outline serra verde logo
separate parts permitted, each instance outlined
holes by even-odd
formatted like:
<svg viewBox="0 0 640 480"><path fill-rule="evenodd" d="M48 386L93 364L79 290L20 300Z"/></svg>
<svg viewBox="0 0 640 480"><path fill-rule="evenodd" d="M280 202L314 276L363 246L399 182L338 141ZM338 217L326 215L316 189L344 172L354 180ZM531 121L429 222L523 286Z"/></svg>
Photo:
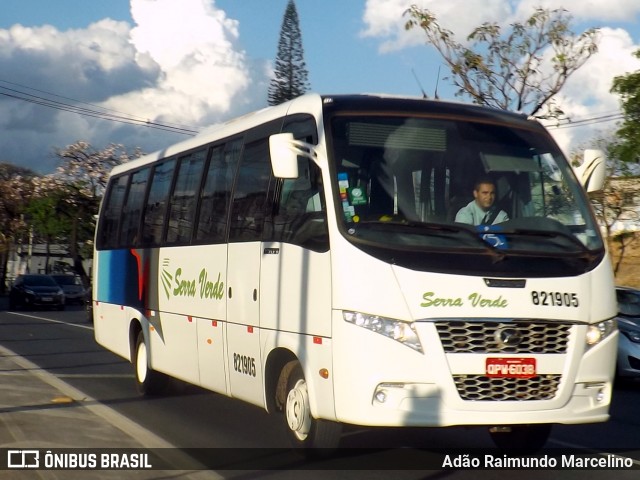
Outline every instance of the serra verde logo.
<svg viewBox="0 0 640 480"><path fill-rule="evenodd" d="M467 304L475 308L504 308L508 307L508 301L500 296L496 298L486 298L478 293L471 293L465 301L462 297L439 297L433 292L425 292L423 295L423 302L419 305L424 308L433 307L462 307Z"/></svg>
<svg viewBox="0 0 640 480"><path fill-rule="evenodd" d="M173 274L167 268L163 268L162 273L162 282L163 288L168 300L172 297L181 297L222 300L224 293L224 283L221 279L221 272L219 273L215 282L210 279L208 271L204 267L200 272L197 278L192 278L184 277L182 268L178 267ZM168 267L169 260L165 259L163 263L163 267Z"/></svg>

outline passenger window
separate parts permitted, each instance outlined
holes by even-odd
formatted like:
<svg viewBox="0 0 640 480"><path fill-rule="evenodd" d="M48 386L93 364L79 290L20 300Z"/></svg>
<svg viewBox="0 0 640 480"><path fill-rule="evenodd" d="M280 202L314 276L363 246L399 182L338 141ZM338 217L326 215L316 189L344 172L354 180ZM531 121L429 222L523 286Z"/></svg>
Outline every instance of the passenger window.
<svg viewBox="0 0 640 480"><path fill-rule="evenodd" d="M228 143L224 146L219 146L213 148L202 190L195 239L198 243L225 243L226 228L234 177L242 145L242 140L237 140Z"/></svg>
<svg viewBox="0 0 640 480"><path fill-rule="evenodd" d="M123 175L111 182L106 198L104 208L104 213L97 241L97 248L101 249L117 247L118 233L118 228L121 217L126 191L130 176L128 175Z"/></svg>
<svg viewBox="0 0 640 480"><path fill-rule="evenodd" d="M146 205L144 217L143 236L143 244L146 246L158 246L162 243L162 238L167 201L172 181L175 164L175 160L171 160L160 164L154 168L153 177Z"/></svg>
<svg viewBox="0 0 640 480"><path fill-rule="evenodd" d="M247 145L242 158L234 192L230 225L229 241L251 241L262 240L267 194L271 172L267 139L263 139Z"/></svg>
<svg viewBox="0 0 640 480"><path fill-rule="evenodd" d="M178 170L177 177L169 208L168 223L167 227L166 240L167 244L186 244L190 242L193 229L193 225L197 203L198 194L200 186L202 173L206 157L206 150L201 150L181 158Z"/></svg>
<svg viewBox="0 0 640 480"><path fill-rule="evenodd" d="M144 198L150 171L148 167L133 174L125 203L123 207L120 234L119 245L125 247L133 246L139 243L139 238L140 218L144 204Z"/></svg>

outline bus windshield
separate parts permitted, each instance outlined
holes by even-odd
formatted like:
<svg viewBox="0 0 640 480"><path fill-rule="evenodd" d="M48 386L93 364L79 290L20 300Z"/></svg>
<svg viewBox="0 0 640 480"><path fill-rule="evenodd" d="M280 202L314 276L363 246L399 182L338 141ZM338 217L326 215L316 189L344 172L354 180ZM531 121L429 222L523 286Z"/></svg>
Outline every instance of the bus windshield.
<svg viewBox="0 0 640 480"><path fill-rule="evenodd" d="M497 251L502 255L518 254L549 255L583 255L602 250L603 243L586 197L560 150L542 128L519 128L501 123L478 122L457 118L431 118L420 116L363 114L359 115L335 115L331 121L334 169L334 190L339 196L339 215L345 236L354 243L376 244L389 249L427 249Z"/></svg>

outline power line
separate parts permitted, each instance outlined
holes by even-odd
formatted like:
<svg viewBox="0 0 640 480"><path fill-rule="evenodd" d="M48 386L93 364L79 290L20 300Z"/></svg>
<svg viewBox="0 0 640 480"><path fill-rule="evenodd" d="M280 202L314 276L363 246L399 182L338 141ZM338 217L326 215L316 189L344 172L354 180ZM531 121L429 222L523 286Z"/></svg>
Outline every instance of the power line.
<svg viewBox="0 0 640 480"><path fill-rule="evenodd" d="M1 82L44 94L48 96L68 100L75 103L69 103L48 98L39 95L35 95L16 89L3 86L0 85L0 95L17 100L23 101L37 105L99 119L163 130L186 135L196 135L198 131L182 125L155 122L132 115L74 99L0 79ZM88 108L79 106L83 104L93 108Z"/></svg>
<svg viewBox="0 0 640 480"><path fill-rule="evenodd" d="M559 129L574 128L602 123L624 119L624 115L618 111L617 113L607 114L575 120L568 120L565 124L549 126L546 128L551 129Z"/></svg>
<svg viewBox="0 0 640 480"><path fill-rule="evenodd" d="M49 108L99 119L120 123L146 127L187 135L194 135L199 132L192 127L176 124L154 122L137 116L56 94L5 80L0 78L0 82L65 100L74 103L69 103L31 94L17 89L6 87L0 85L0 96L22 101ZM569 120L564 124L547 126L551 130L583 127L623 119L624 115L619 112L606 114L575 120ZM90 109L79 105L87 105Z"/></svg>

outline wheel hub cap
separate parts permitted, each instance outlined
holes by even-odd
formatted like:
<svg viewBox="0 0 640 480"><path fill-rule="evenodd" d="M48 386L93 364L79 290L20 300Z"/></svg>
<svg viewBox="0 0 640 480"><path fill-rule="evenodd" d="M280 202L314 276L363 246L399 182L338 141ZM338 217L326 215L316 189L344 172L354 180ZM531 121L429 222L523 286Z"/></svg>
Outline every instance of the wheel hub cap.
<svg viewBox="0 0 640 480"><path fill-rule="evenodd" d="M301 440L305 439L309 432L311 420L307 389L305 381L301 380L296 383L294 388L290 391L287 397L286 410L286 415L288 426Z"/></svg>

